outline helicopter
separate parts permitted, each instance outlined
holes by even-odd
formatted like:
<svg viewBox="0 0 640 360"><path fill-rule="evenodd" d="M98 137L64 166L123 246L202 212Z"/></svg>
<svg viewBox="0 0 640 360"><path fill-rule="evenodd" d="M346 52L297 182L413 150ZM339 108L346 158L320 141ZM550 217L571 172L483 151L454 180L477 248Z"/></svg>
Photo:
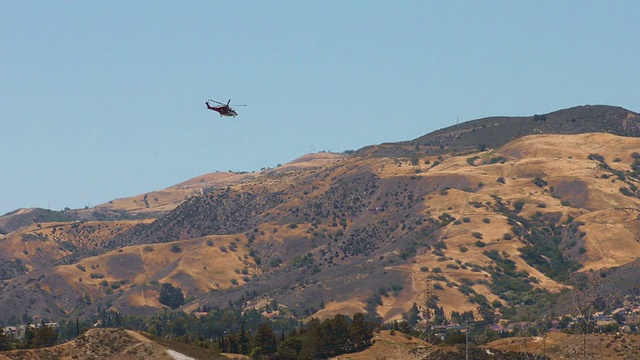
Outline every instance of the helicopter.
<svg viewBox="0 0 640 360"><path fill-rule="evenodd" d="M224 116L231 117L235 117L238 115L236 111L230 106L230 98L226 104L218 101L209 99L209 100L205 102L207 109L215 111L219 113L221 117ZM212 102L219 104L221 106L213 106L209 103ZM235 106L246 106L244 105L232 105Z"/></svg>

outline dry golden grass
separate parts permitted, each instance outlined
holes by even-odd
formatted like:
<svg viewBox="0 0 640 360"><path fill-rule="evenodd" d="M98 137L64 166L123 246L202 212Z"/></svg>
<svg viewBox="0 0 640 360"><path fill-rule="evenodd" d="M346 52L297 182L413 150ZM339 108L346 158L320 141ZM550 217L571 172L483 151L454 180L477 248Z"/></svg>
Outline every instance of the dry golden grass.
<svg viewBox="0 0 640 360"><path fill-rule="evenodd" d="M551 360L570 359L640 359L640 335L634 334L623 334L619 333L607 334L572 335L561 333L550 333L545 336L531 337L517 337L498 340L487 344L486 348L519 352L524 350L536 356L547 355Z"/></svg>
<svg viewBox="0 0 640 360"><path fill-rule="evenodd" d="M331 319L337 315L341 314L345 314L366 313L365 307L364 303L356 299L339 302L332 301L325 304L325 308L315 313L312 317L320 319L321 321L327 319Z"/></svg>
<svg viewBox="0 0 640 360"><path fill-rule="evenodd" d="M421 353L428 353L431 346L427 343L417 338L408 336L399 332L395 332L394 336L390 331L385 330L378 333L374 333L373 345L367 349L360 352L340 355L333 358L335 360L379 360L414 360L422 359Z"/></svg>
<svg viewBox="0 0 640 360"><path fill-rule="evenodd" d="M235 250L231 243L237 243L234 236L210 236L210 237L159 244L133 246L84 259L77 264L72 265L58 266L51 273L65 279L66 283L78 293L85 293L95 301L106 296L106 292L112 284L120 284L119 289L128 290L136 286L150 283L156 281L160 283L170 283L182 289L186 297L195 293L228 288L242 285L254 275L260 274L260 270L249 256L246 246L236 245ZM136 289L127 294L127 302L133 306L142 306L163 307L157 300L159 295L156 291ZM57 285L48 283L46 278L41 287L50 292ZM180 247L180 252L174 252L175 246ZM239 285L234 285L231 281L236 281ZM246 271L246 275L241 272Z"/></svg>
<svg viewBox="0 0 640 360"><path fill-rule="evenodd" d="M112 237L125 231L138 224L151 222L148 220L136 220L134 221L95 221L68 223L44 223L31 225L27 228L11 233L0 240L0 251L11 259L20 259L30 271L47 267L71 253L70 247L85 249L95 249L100 248Z"/></svg>

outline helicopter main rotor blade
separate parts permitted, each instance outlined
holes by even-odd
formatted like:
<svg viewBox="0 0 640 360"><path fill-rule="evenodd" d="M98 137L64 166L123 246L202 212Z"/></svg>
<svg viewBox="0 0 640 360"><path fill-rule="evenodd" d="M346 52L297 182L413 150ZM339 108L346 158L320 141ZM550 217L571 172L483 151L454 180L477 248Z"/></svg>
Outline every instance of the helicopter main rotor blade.
<svg viewBox="0 0 640 360"><path fill-rule="evenodd" d="M221 105L224 105L224 103L214 100L210 99L208 100L211 101Z"/></svg>

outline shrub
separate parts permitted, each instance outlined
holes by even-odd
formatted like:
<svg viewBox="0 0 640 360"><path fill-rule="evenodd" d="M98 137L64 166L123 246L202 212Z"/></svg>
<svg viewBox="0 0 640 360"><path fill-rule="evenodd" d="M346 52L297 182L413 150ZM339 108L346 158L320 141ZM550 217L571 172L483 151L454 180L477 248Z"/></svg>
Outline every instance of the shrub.
<svg viewBox="0 0 640 360"><path fill-rule="evenodd" d="M212 239L207 239L206 244L206 245L211 247L214 246L214 243Z"/></svg>
<svg viewBox="0 0 640 360"><path fill-rule="evenodd" d="M153 252L154 250L153 246L149 245L148 245L143 248L144 253L145 252Z"/></svg>
<svg viewBox="0 0 640 360"><path fill-rule="evenodd" d="M177 244L173 244L171 247L170 251L174 253L180 253L182 251L181 247Z"/></svg>
<svg viewBox="0 0 640 360"><path fill-rule="evenodd" d="M594 160L599 162L604 163L605 161L604 157L598 154L589 154L588 157L589 160Z"/></svg>
<svg viewBox="0 0 640 360"><path fill-rule="evenodd" d="M516 212L521 212L525 204L525 202L523 199L519 199L514 202L514 208Z"/></svg>
<svg viewBox="0 0 640 360"><path fill-rule="evenodd" d="M482 233L478 232L472 232L472 236L476 238L477 239L483 239L483 237Z"/></svg>
<svg viewBox="0 0 640 360"><path fill-rule="evenodd" d="M485 219L484 217L482 221L487 224L492 222L491 221L489 218L485 217Z"/></svg>
<svg viewBox="0 0 640 360"><path fill-rule="evenodd" d="M475 284L474 281L468 278L462 277L460 280L461 283L467 286L473 286Z"/></svg>
<svg viewBox="0 0 640 360"><path fill-rule="evenodd" d="M429 268L425 266L422 266L420 269L420 271L424 272L428 272L429 270Z"/></svg>
<svg viewBox="0 0 640 360"><path fill-rule="evenodd" d="M542 178L540 177L536 177L535 179L534 177L533 183L537 186L541 188L542 188L548 185L548 182Z"/></svg>
<svg viewBox="0 0 640 360"><path fill-rule="evenodd" d="M446 212L443 212L439 217L440 222L441 220L441 226L443 227L456 220L455 219L453 216Z"/></svg>
<svg viewBox="0 0 640 360"><path fill-rule="evenodd" d="M504 177L500 176L502 177L498 177L496 181L499 183L504 184L506 183L504 182L506 182Z"/></svg>
<svg viewBox="0 0 640 360"><path fill-rule="evenodd" d="M464 253L468 251L468 248L466 246L462 245L460 245L459 248L460 252Z"/></svg>
<svg viewBox="0 0 640 360"><path fill-rule="evenodd" d="M274 258L270 260L269 265L274 268L279 267L282 262L283 261L279 258Z"/></svg>
<svg viewBox="0 0 640 360"><path fill-rule="evenodd" d="M620 187L619 190L623 195L631 197L635 196L635 195L629 188L625 187Z"/></svg>
<svg viewBox="0 0 640 360"><path fill-rule="evenodd" d="M475 245L478 247L485 247L486 245L486 243L482 242L484 241L479 240L475 242Z"/></svg>

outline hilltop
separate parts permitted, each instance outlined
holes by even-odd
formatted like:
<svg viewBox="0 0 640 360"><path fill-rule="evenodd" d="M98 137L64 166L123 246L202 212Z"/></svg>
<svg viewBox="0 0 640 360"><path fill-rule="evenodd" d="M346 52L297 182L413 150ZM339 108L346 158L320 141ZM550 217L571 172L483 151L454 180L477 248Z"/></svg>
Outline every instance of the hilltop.
<svg viewBox="0 0 640 360"><path fill-rule="evenodd" d="M602 270L620 282L638 276L634 266L640 254L638 221L640 150L639 114L616 107L584 106L532 117L480 119L438 131L407 142L370 146L351 155L323 153L309 155L282 166L253 173L219 173L204 175L166 189L118 200L89 209L70 210L61 214L72 218L16 218L33 211L14 212L0 218L5 234L1 240L0 307L7 309L3 321L26 314L33 318L89 317L100 308L111 308L123 314L154 314L170 308L159 300L165 283L182 291L185 301L172 307L188 312L231 304L262 309L270 302L278 302L277 316L329 318L339 313L369 312L385 321L400 320L415 302L423 312L428 307L441 311L448 318L467 311L486 321L514 318L524 313L540 314L561 303L562 294L574 287L578 276L586 277L590 287L603 283ZM619 298L633 290L611 289Z"/></svg>
<svg viewBox="0 0 640 360"><path fill-rule="evenodd" d="M560 110L546 114L535 114L531 116L501 116L489 117L465 122L441 129L409 141L369 146L357 151L360 156L401 157L410 157L424 155L436 155L448 153L457 153L487 148L498 148L513 140L527 135L550 134L562 134L566 135L590 133L608 133L621 136L636 137L640 136L640 114L623 108L605 105L585 105Z"/></svg>

